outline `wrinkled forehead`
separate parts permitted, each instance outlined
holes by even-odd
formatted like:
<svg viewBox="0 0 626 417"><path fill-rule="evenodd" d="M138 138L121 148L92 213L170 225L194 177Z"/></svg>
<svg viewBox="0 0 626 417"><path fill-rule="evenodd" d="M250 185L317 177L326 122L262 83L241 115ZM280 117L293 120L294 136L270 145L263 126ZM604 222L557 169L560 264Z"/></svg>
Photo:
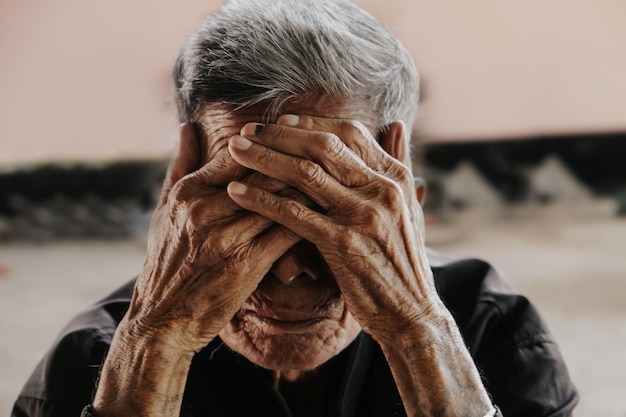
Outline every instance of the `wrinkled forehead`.
<svg viewBox="0 0 626 417"><path fill-rule="evenodd" d="M201 141L203 163L213 158L220 152L224 151L229 138L238 134L243 126L247 123L274 123L281 114L291 114L330 118L358 120L366 126L374 136L377 136L381 128L367 103L350 101L345 99L326 96L320 97L309 97L288 101L278 106L267 103L261 103L250 107L239 109L227 105L215 103L207 103L203 107L198 121L202 136Z"/></svg>

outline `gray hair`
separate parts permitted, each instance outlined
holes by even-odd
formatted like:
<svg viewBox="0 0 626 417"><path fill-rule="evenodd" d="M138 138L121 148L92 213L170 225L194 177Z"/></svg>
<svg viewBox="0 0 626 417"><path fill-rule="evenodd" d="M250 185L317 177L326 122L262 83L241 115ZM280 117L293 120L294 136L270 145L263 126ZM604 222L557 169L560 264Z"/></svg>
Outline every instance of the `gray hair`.
<svg viewBox="0 0 626 417"><path fill-rule="evenodd" d="M204 103L217 103L240 109L260 103L268 103L270 112L276 112L285 102L311 95L325 95L371 106L373 119L382 129L394 120L403 120L410 131L418 102L418 75L410 55L396 37L368 13L346 0L231 0L215 15L208 17L184 47L177 60L174 72L179 117L181 122L196 122L201 115Z"/></svg>

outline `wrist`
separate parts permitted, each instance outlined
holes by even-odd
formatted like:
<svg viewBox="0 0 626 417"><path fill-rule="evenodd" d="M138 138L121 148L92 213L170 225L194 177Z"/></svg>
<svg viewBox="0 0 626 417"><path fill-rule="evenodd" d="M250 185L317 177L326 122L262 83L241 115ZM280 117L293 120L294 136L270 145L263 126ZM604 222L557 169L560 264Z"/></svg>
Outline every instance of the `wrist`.
<svg viewBox="0 0 626 417"><path fill-rule="evenodd" d="M115 334L103 365L93 404L92 414L104 416L147 415L178 415L181 401L190 365L194 355L193 352L181 349L169 337L155 337L151 334L139 335L132 326L122 323Z"/></svg>
<svg viewBox="0 0 626 417"><path fill-rule="evenodd" d="M421 340L459 340L460 336L460 332L453 317L440 300L436 300L423 313L418 316L411 317L401 321L397 320L393 326L388 326L372 335L382 348L391 350L400 348L404 345L417 343ZM388 320L387 323L391 323L395 320Z"/></svg>
<svg viewBox="0 0 626 417"><path fill-rule="evenodd" d="M412 410L429 409L436 410L441 404L443 398L447 403L447 415L453 416L470 415L491 417L493 410L491 401L469 352L466 347L455 321L449 313L433 316L428 320L423 320L411 330L398 335L392 343L380 344L389 364L407 411ZM408 415L418 415L408 411Z"/></svg>
<svg viewBox="0 0 626 417"><path fill-rule="evenodd" d="M121 321L116 330L116 337L120 339L120 342L131 345L148 345L145 347L157 346L161 349L162 353L174 356L192 356L203 348L215 338L217 334L208 334L200 340L192 334L190 330L193 326L163 319L150 319L146 317L130 316L128 313Z"/></svg>

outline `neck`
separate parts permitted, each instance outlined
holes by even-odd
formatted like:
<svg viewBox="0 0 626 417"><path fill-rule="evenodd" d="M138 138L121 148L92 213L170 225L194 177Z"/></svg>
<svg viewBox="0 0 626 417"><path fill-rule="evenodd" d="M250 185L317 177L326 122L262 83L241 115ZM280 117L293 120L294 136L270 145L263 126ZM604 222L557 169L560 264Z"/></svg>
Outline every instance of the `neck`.
<svg viewBox="0 0 626 417"><path fill-rule="evenodd" d="M292 369L294 370L275 370L271 371L273 383L276 388L278 388L282 382L294 382L301 378L305 375L311 374L315 372L315 370L305 371Z"/></svg>
<svg viewBox="0 0 626 417"><path fill-rule="evenodd" d="M329 405L335 403L336 399L328 397L333 390L329 385L332 380L333 370L332 364L327 363L315 369L308 371L288 370L290 371L274 371L272 375L274 379L274 385L282 397L285 401L293 416L298 417L318 417L328 415Z"/></svg>

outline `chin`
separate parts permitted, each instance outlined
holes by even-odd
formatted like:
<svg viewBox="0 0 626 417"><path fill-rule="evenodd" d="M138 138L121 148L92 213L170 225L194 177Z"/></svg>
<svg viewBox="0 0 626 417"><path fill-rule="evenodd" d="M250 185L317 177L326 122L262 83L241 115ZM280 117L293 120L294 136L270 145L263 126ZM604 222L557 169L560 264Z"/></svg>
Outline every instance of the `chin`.
<svg viewBox="0 0 626 417"><path fill-rule="evenodd" d="M361 329L357 322L350 316L346 321L325 320L300 331L293 329L283 331L275 329L257 320L244 317L232 320L220 333L220 337L229 348L245 357L253 363L269 370L282 371L294 370L303 371L315 369L345 349L356 337Z"/></svg>

